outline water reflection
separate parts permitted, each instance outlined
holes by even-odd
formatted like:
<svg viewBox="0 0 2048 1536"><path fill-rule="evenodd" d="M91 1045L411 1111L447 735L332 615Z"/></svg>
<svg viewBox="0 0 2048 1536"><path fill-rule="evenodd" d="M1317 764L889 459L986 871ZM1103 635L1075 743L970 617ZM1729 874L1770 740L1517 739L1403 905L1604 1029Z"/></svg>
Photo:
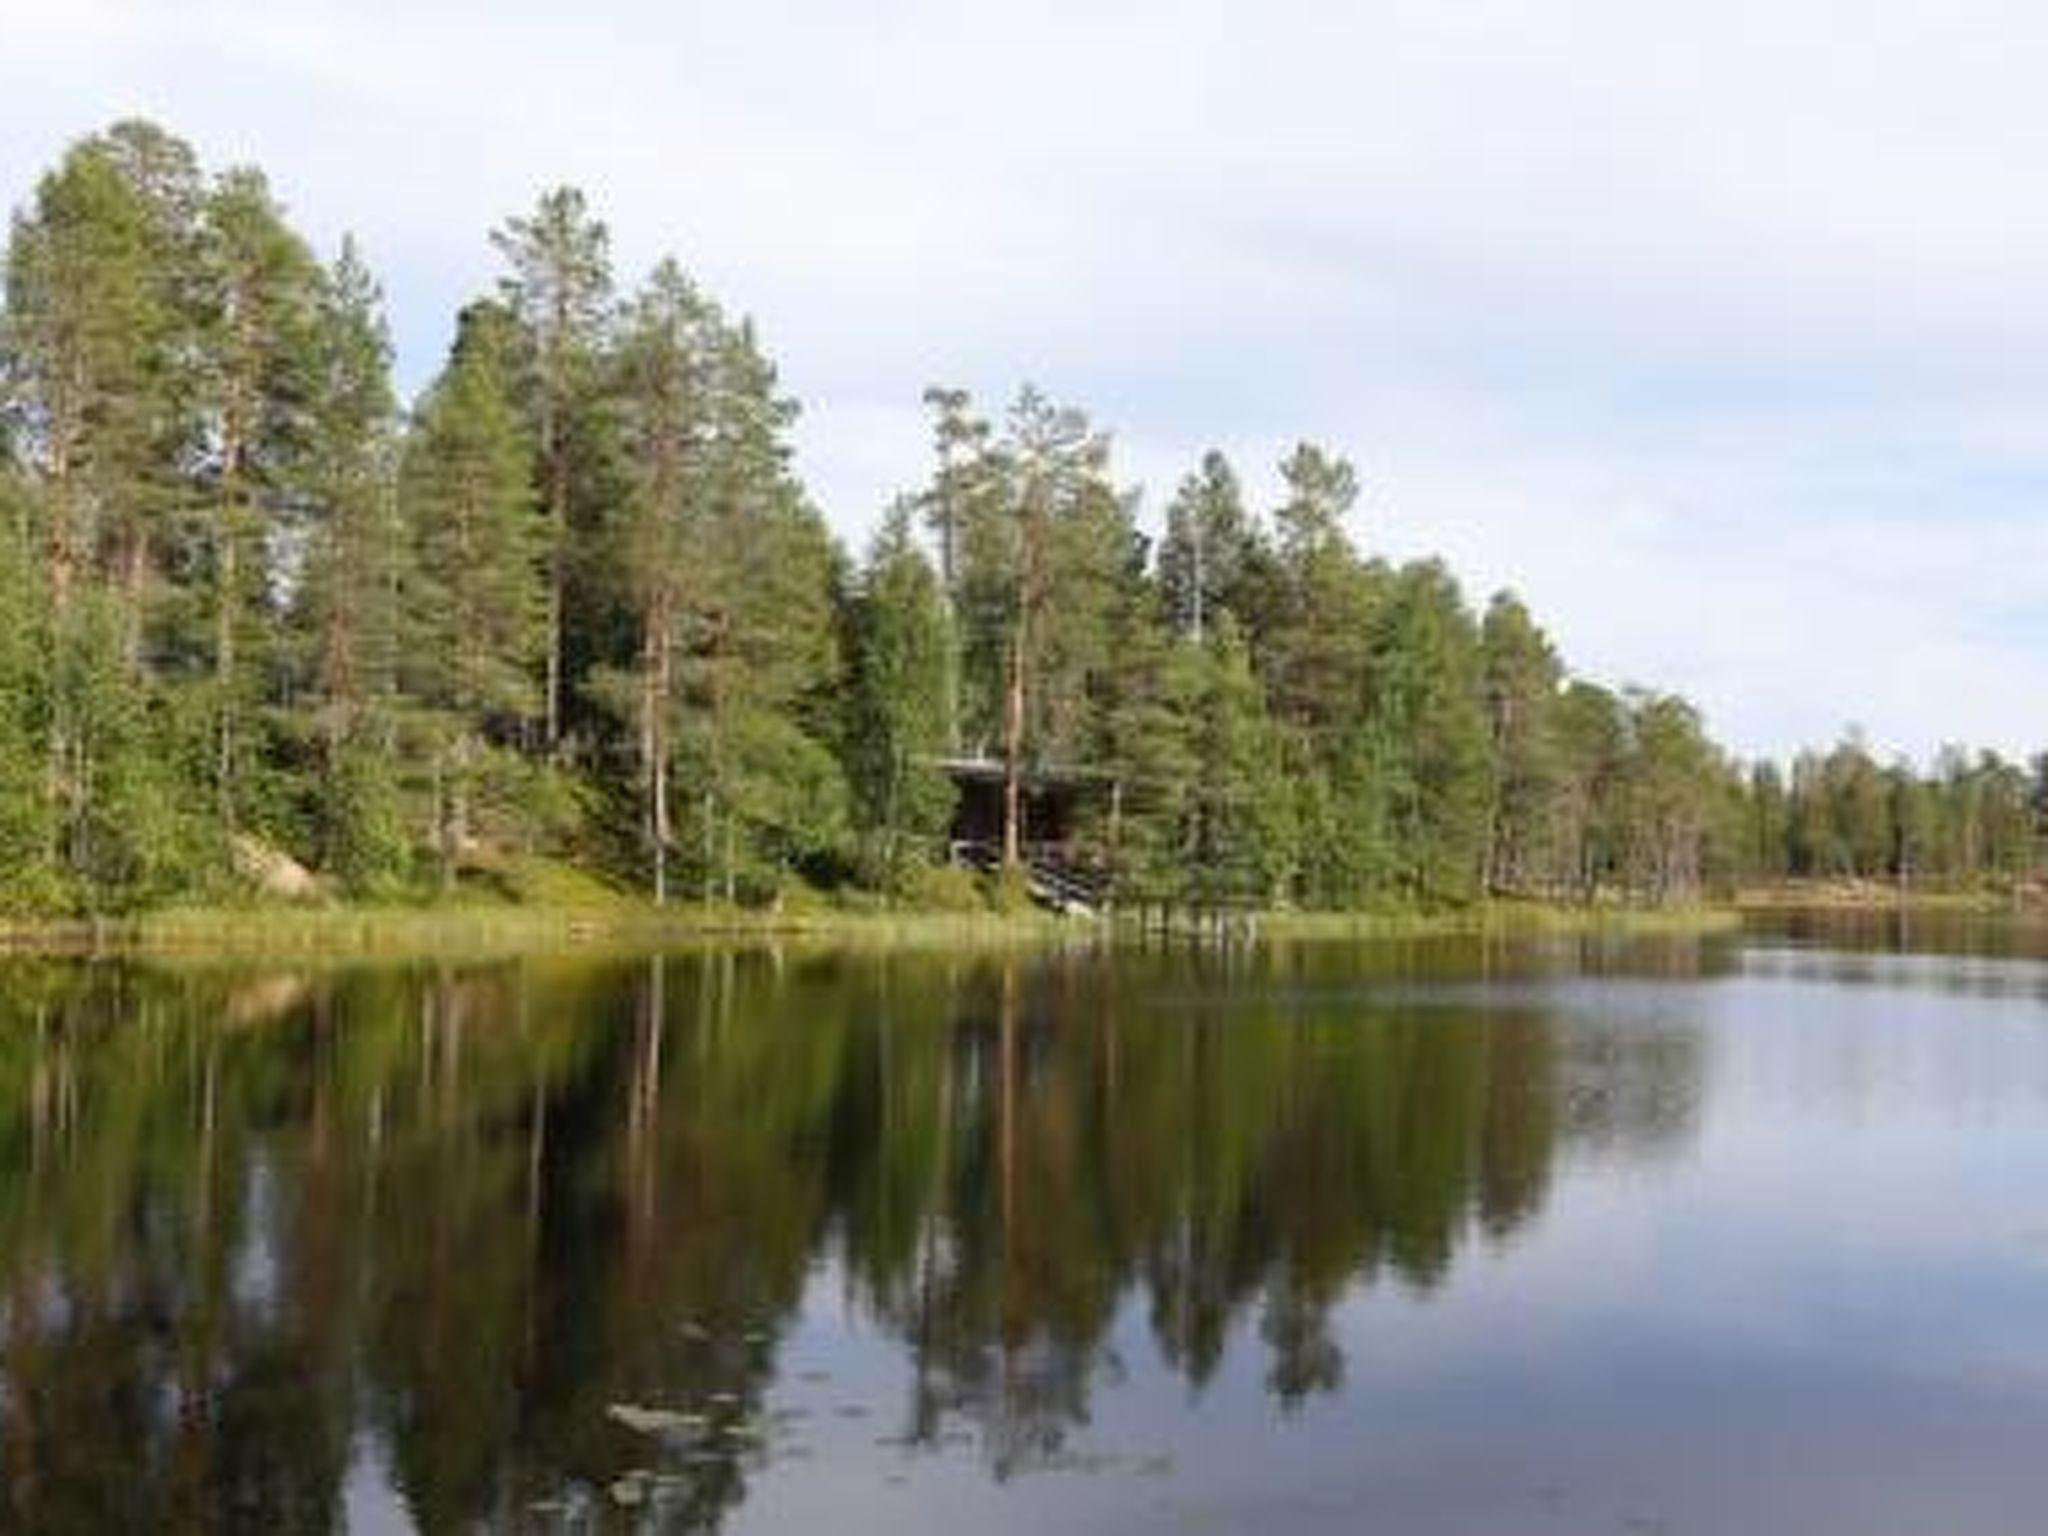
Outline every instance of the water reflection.
<svg viewBox="0 0 2048 1536"><path fill-rule="evenodd" d="M1638 1017L1558 1023L1545 978L1599 968L1597 954L1490 956L1482 969L1502 991L1416 1003L1416 980L1474 968L1473 955L1426 948L1380 958L1284 951L1191 969L1185 958L1074 956L1004 961L721 953L609 965L546 963L285 976L26 963L6 967L0 1018L0 1456L14 1529L332 1529L367 1463L421 1529L628 1522L675 1530L716 1526L768 1466L805 1454L809 1416L870 1414L873 1438L933 1447L967 1443L998 1478L1070 1457L1096 1388L1119 1375L1116 1317L1135 1305L1166 1368L1197 1394L1252 1333L1272 1400L1286 1410L1344 1380L1332 1308L1375 1284L1426 1296L1475 1240L1508 1245L1535 1220L1570 1149L1646 1158L1693 1133L1701 1067L1693 1034ZM833 1382L782 1357L824 1274L904 1369L881 1379ZM1660 971L1694 975L1722 964L1695 947L1665 953Z"/></svg>
<svg viewBox="0 0 2048 1536"><path fill-rule="evenodd" d="M2036 906L2015 906L2002 910L1978 906L1882 905L1760 912L1751 916L1746 925L1753 936L1797 948L1851 954L1879 954L2000 959L2048 959L2048 912Z"/></svg>

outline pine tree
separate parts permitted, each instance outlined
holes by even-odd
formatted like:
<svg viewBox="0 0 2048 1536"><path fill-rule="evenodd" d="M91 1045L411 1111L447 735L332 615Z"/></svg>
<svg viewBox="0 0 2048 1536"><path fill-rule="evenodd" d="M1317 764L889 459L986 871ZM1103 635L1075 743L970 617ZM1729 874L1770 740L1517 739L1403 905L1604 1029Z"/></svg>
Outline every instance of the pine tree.
<svg viewBox="0 0 2048 1536"><path fill-rule="evenodd" d="M848 756L862 820L870 832L876 881L884 889L899 889L920 850L929 858L942 838L952 804L952 788L934 761L947 747L948 713L955 659L952 627L939 576L911 538L909 504L899 503L888 515L870 550L860 589L850 608L848 655L851 677Z"/></svg>
<svg viewBox="0 0 2048 1536"><path fill-rule="evenodd" d="M985 754L993 744L1004 762L1004 860L1014 866L1023 856L1022 784L1033 764L1077 757L1098 738L1100 721L1090 694L1103 684L1125 579L1142 557L1129 498L1108 477L1108 442L1081 413L1026 387L1011 408L1000 436L987 432L958 393L936 392L941 460L938 482L925 498L939 527L942 549L951 544L961 653L963 736Z"/></svg>
<svg viewBox="0 0 2048 1536"><path fill-rule="evenodd" d="M1425 902L1468 900L1482 893L1493 789L1493 767L1484 708L1478 632L1453 580L1439 562L1425 561L1402 568L1375 618L1372 635L1371 683L1363 717L1389 807L1393 880L1400 895Z"/></svg>
<svg viewBox="0 0 2048 1536"><path fill-rule="evenodd" d="M1360 560L1342 526L1357 497L1357 477L1348 463L1308 444L1298 445L1280 467L1286 494L1274 516L1278 529L1269 617L1258 629L1257 662L1283 742L1298 842L1293 874L1298 895L1316 905L1343 907L1366 901L1391 880L1389 755L1393 747L1363 714L1373 664L1371 635L1389 581L1383 567Z"/></svg>
<svg viewBox="0 0 2048 1536"><path fill-rule="evenodd" d="M1101 863L1116 897L1183 895L1188 807L1195 779L1194 728L1204 672L1202 651L1170 626L1159 584L1135 561L1124 571L1110 623L1109 663L1100 668L1094 687L1096 726L1080 765L1106 776L1101 821Z"/></svg>
<svg viewBox="0 0 2048 1536"><path fill-rule="evenodd" d="M1169 616L1176 629L1201 645L1219 610L1230 610L1243 625L1239 609L1248 605L1247 583L1256 545L1238 477L1224 454L1213 450L1205 454L1197 471L1184 479L1166 510L1165 531L1158 553L1158 574Z"/></svg>
<svg viewBox="0 0 2048 1536"><path fill-rule="evenodd" d="M160 584L177 558L181 517L194 498L191 468L203 455L205 374L202 359L207 303L205 183L191 147L148 121L126 120L86 142L86 149L119 172L139 210L143 297L130 340L141 398L126 412L128 444L122 494L107 503L96 542L107 578L121 590L124 656L132 673L142 673L157 611Z"/></svg>
<svg viewBox="0 0 2048 1536"><path fill-rule="evenodd" d="M703 876L727 900L739 896L741 880L771 895L794 868L831 865L843 857L850 816L845 781L835 749L840 712L837 612L840 559L821 518L792 472L789 434L797 414L748 322L723 329L713 360L709 431L713 444L705 570L716 575L695 602L685 672L694 707L690 718L702 815L697 831L707 855Z"/></svg>
<svg viewBox="0 0 2048 1536"><path fill-rule="evenodd" d="M950 746L974 756L988 757L1002 738L1010 637L1015 618L1019 545L1006 449L963 390L927 388L924 399L934 414L935 472L919 499L936 544L940 578L951 607L958 648L954 699L950 703Z"/></svg>
<svg viewBox="0 0 2048 1536"><path fill-rule="evenodd" d="M928 760L946 750L1003 759L1008 857L1021 857L1026 776L1054 767L1113 786L1074 850L1130 883L1212 896L1259 892L1327 905L1468 900L1489 890L1671 900L1758 874L2009 885L2040 873L2048 769L1946 747L1926 770L1878 762L1859 738L1741 775L1683 699L1574 682L1526 609L1503 594L1477 623L1440 565L1388 569L1347 534L1359 476L1332 451L1302 443L1280 465L1286 492L1265 525L1249 516L1229 462L1212 452L1177 489L1154 557L1101 430L1029 389L993 427L962 390L928 390L938 463L854 573L792 470L793 405L757 339L666 264L624 317L611 313L607 231L565 187L492 235L508 266L499 301L469 308L445 371L401 424L374 283L353 250L322 272L256 170L207 177L187 144L134 120L74 144L12 220L0 326L0 877L11 905L96 912L212 890L249 834L298 846L352 890L391 888L407 875L411 819L451 880L471 839L614 859L576 819L584 803L632 807L659 896L687 878L707 897L772 899L793 875L899 884L944 820L948 790ZM936 545L936 570L911 543L919 516Z"/></svg>
<svg viewBox="0 0 2048 1536"><path fill-rule="evenodd" d="M168 162L178 156L138 126L76 145L39 185L32 209L15 217L7 252L6 307L0 322L0 369L12 456L25 475L21 495L41 577L33 611L42 613L37 734L44 759L46 866L53 880L79 880L81 899L93 901L92 882L109 872L130 890L138 864L100 857L109 837L149 832L109 821L107 800L124 784L143 782L176 758L175 744L150 739L140 666L141 551L179 493L181 328L166 213L133 178L136 157L125 151L149 141ZM119 597L103 597L111 565L123 572ZM139 753L133 765L109 754Z"/></svg>
<svg viewBox="0 0 2048 1536"><path fill-rule="evenodd" d="M775 890L790 868L838 857L847 826L846 790L837 750L844 715L837 640L836 557L820 520L791 473L788 433L794 414L748 324L731 323L667 260L626 314L618 371L619 417L627 489L615 541L637 640L627 667L601 677L598 692L633 729L641 785L642 841L650 848L658 893L667 894L671 850L686 857L707 900Z"/></svg>
<svg viewBox="0 0 2048 1536"><path fill-rule="evenodd" d="M618 568L638 635L631 677L612 681L606 691L633 728L642 797L641 835L650 857L655 900L667 900L669 864L675 840L671 785L689 619L721 575L707 563L711 501L709 406L721 318L672 261L662 263L624 317L617 368L622 434L628 489L617 526Z"/></svg>
<svg viewBox="0 0 2048 1536"><path fill-rule="evenodd" d="M1561 847L1568 852L1572 888L1582 900L1590 901L1621 874L1626 828L1623 802L1628 774L1628 730L1621 700L1609 690L1581 679L1568 683L1557 712L1558 737L1564 761L1564 791L1560 807Z"/></svg>
<svg viewBox="0 0 2048 1536"><path fill-rule="evenodd" d="M1207 899L1269 901L1283 873L1290 836L1279 739L1268 717L1247 647L1228 608L1214 620L1201 656L1201 684L1196 703L1193 745L1194 774L1185 854L1200 888L1194 894Z"/></svg>
<svg viewBox="0 0 2048 1536"><path fill-rule="evenodd" d="M305 559L297 587L295 616L318 762L313 818L319 862L354 890L374 890L402 877L406 860L396 756L398 737L397 685L401 645L399 595L411 582L395 491L396 409L389 378L390 350L376 285L352 242L346 242L323 284L314 345L316 361L308 401Z"/></svg>
<svg viewBox="0 0 2048 1536"><path fill-rule="evenodd" d="M957 654L947 701L947 747L957 755L973 741L979 753L996 733L992 724L999 716L1000 676L1004 652L1001 636L1014 584L1000 573L1011 561L1008 519L1003 509L1006 469L988 422L973 411L970 396L962 389L933 386L924 390L923 401L933 415L934 477L917 501L936 544L938 576L956 638Z"/></svg>
<svg viewBox="0 0 2048 1536"><path fill-rule="evenodd" d="M48 706L45 589L33 546L29 490L14 472L10 454L0 450L0 608L9 618L0 628L0 911L31 912L57 905L57 874L50 857L53 845L52 806L45 787L46 755L43 739Z"/></svg>
<svg viewBox="0 0 2048 1536"><path fill-rule="evenodd" d="M245 781L264 760L256 712L275 700L282 661L272 555L282 526L304 500L321 283L319 268L303 241L289 229L260 172L238 168L223 175L207 195L203 212L207 310L204 349L207 461L204 476L210 507L205 547L210 583L210 665L214 690L215 782L221 823L231 832L245 816Z"/></svg>
<svg viewBox="0 0 2048 1536"><path fill-rule="evenodd" d="M1627 762L1627 867L1633 889L1659 903L1693 898L1701 890L1720 765L1693 706L1675 696L1633 691L1626 698L1630 749Z"/></svg>
<svg viewBox="0 0 2048 1536"><path fill-rule="evenodd" d="M1790 809L1783 775L1777 763L1766 761L1754 764L1750 771L1746 799L1748 831L1745 843L1746 870L1754 877L1769 880L1781 879L1792 872L1790 852Z"/></svg>
<svg viewBox="0 0 2048 1536"><path fill-rule="evenodd" d="M568 673L572 538L595 525L598 510L588 485L579 484L576 437L588 428L613 304L607 226L590 216L581 191L560 186L542 195L530 217L510 219L491 239L512 270L501 285L504 301L520 322L519 385L534 439L539 501L544 518L547 571L545 675L543 681L543 740L552 751L559 745L568 690Z"/></svg>
<svg viewBox="0 0 2048 1536"><path fill-rule="evenodd" d="M512 736L537 702L545 586L541 529L533 506L529 455L510 387L510 318L496 304L478 303L465 310L449 363L419 408L402 462L402 505L409 542L410 584L401 594L406 621L403 687L426 727L431 783L430 830L446 886L475 829L476 796L487 748Z"/></svg>
<svg viewBox="0 0 2048 1536"><path fill-rule="evenodd" d="M1556 864L1557 811L1563 771L1554 718L1564 675L1554 648L1517 598L1503 591L1490 602L1481 629L1482 664L1490 746L1496 772L1496 790L1489 841L1487 885L1492 890L1526 893L1540 892L1551 884Z"/></svg>

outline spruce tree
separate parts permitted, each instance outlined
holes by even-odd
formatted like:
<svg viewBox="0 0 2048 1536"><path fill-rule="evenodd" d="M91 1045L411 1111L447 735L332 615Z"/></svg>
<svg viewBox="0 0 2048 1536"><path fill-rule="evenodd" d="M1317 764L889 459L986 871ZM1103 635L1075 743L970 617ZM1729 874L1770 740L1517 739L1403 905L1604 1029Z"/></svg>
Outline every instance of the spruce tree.
<svg viewBox="0 0 2048 1536"><path fill-rule="evenodd" d="M1271 615L1262 626L1256 659L1283 742L1298 842L1293 875L1299 896L1314 905L1351 906L1371 898L1390 880L1389 743L1381 739L1386 724L1365 719L1373 628L1388 582L1383 567L1360 560L1343 526L1358 495L1357 478L1349 463L1304 442L1280 465L1285 495L1273 518L1278 530Z"/></svg>
<svg viewBox="0 0 2048 1536"><path fill-rule="evenodd" d="M1202 651L1192 744L1194 769L1184 853L1201 898L1263 903L1271 899L1285 870L1290 832L1279 739L1268 716L1247 648L1233 615L1226 608L1217 615Z"/></svg>
<svg viewBox="0 0 2048 1536"><path fill-rule="evenodd" d="M835 857L847 829L846 791L836 749L843 715L836 624L835 559L828 535L791 472L788 433L794 414L748 324L730 324L671 261L664 261L626 314L618 370L618 409L626 487L615 542L636 636L634 657L623 672L600 676L598 691L632 727L641 786L642 826L658 893L667 894L671 850L687 860L706 900L776 890L790 868Z"/></svg>
<svg viewBox="0 0 2048 1536"><path fill-rule="evenodd" d="M1481 640L1486 716L1496 776L1487 865L1487 885L1490 890L1531 894L1547 889L1555 872L1558 811L1562 771L1555 716L1563 675L1556 651L1520 601L1504 591L1491 600L1482 624Z"/></svg>
<svg viewBox="0 0 2048 1536"><path fill-rule="evenodd" d="M305 555L296 590L295 619L317 762L313 812L316 858L351 890L376 890L403 876L406 854L396 760L398 743L397 687L401 645L400 592L413 586L394 485L397 421L389 375L390 351L377 287L352 242L346 242L321 287L308 406Z"/></svg>
<svg viewBox="0 0 2048 1536"><path fill-rule="evenodd" d="M617 568L638 635L629 677L600 680L600 690L631 724L641 792L641 835L650 860L654 897L666 901L675 836L672 790L679 712L684 708L682 655L689 641L689 616L719 576L707 563L711 495L709 401L720 317L673 262L663 262L631 305L622 324L616 374L627 489L616 526Z"/></svg>
<svg viewBox="0 0 2048 1536"><path fill-rule="evenodd" d="M1239 609L1248 605L1247 586L1255 543L1239 480L1225 455L1213 450L1205 454L1197 471L1185 477L1165 512L1165 532L1158 551L1158 576L1168 613L1175 628L1201 646L1220 609L1229 609L1243 623Z"/></svg>
<svg viewBox="0 0 2048 1536"><path fill-rule="evenodd" d="M837 604L840 559L821 517L793 473L790 434L798 407L784 394L749 322L723 327L712 359L709 432L713 445L705 569L710 576L694 607L685 672L695 706L689 721L698 769L699 838L709 857L702 874L720 895L733 900L744 883L769 896L798 868L824 869L843 858L850 821L846 785L835 746L840 715Z"/></svg>
<svg viewBox="0 0 2048 1536"><path fill-rule="evenodd" d="M848 757L862 820L869 831L873 874L882 889L898 889L920 854L927 862L938 852L952 806L952 787L934 762L947 749L954 654L952 625L939 574L912 539L909 504L899 503L891 510L871 546L858 593L850 607L848 658L852 686L848 712Z"/></svg>
<svg viewBox="0 0 2048 1536"><path fill-rule="evenodd" d="M423 726L429 776L429 836L447 886L477 827L477 794L488 750L512 739L537 702L545 587L542 530L533 505L529 455L511 389L511 322L501 307L485 301L465 310L449 362L417 411L402 463L402 505L408 538L409 583L401 592L406 628L401 683Z"/></svg>
<svg viewBox="0 0 2048 1536"><path fill-rule="evenodd" d="M1399 895L1424 902L1465 901L1481 894L1493 791L1493 766L1484 711L1479 636L1454 580L1438 562L1424 561L1401 568L1376 616L1372 631L1371 682L1363 717L1388 807L1392 880Z"/></svg>
<svg viewBox="0 0 2048 1536"><path fill-rule="evenodd" d="M46 909L58 903L57 873L51 858L53 845L52 806L45 785L47 764L44 740L48 705L46 590L33 546L29 488L13 471L10 455L0 450L0 610L9 617L0 627L0 911L19 913Z"/></svg>

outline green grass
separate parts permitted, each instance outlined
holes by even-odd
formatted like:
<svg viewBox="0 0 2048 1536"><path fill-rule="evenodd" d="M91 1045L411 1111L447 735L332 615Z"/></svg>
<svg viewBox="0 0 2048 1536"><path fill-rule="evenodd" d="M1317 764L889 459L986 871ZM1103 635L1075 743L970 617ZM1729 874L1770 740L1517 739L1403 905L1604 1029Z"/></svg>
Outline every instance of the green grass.
<svg viewBox="0 0 2048 1536"><path fill-rule="evenodd" d="M1740 926L1741 914L1731 907L1707 906L1656 907L1582 906L1528 902L1493 901L1468 907L1435 911L1394 909L1353 912L1272 912L1256 916L1255 927L1261 937L1280 939L1409 939L1439 937L1535 937L1589 934L1622 937L1678 936L1731 931Z"/></svg>
<svg viewBox="0 0 2048 1536"><path fill-rule="evenodd" d="M558 860L522 857L468 872L456 891L380 902L287 902L250 896L241 902L173 907L103 921L0 921L0 948L48 952L105 952L243 959L341 957L474 957L528 953L623 952L768 939L915 948L1093 943L1138 934L1138 913L1128 909L1110 921L1064 918L1012 903L962 909L962 892L948 885L931 893L946 905L894 906L871 894L839 900L806 887L772 910L684 902L660 907L592 872ZM1608 904L1581 907L1530 901L1497 901L1449 910L1386 909L1354 912L1274 911L1252 914L1249 926L1262 939L1297 941L1572 935L1656 936L1726 931L1742 921L1734 907L1645 908ZM1227 931L1242 936L1247 920L1233 914ZM1172 924L1177 935L1190 932L1184 913Z"/></svg>
<svg viewBox="0 0 2048 1536"><path fill-rule="evenodd" d="M1738 909L1748 911L1876 911L1903 908L1914 911L2001 914L2022 910L2041 911L2043 891L2038 886L2018 889L1993 887L1961 888L1901 887L1890 881L1862 880L1791 880L1742 890L1734 900Z"/></svg>
<svg viewBox="0 0 2048 1536"><path fill-rule="evenodd" d="M0 949L35 952L87 952L255 959L337 957L482 957L523 953L605 953L773 938L916 947L1042 943L1100 936L1097 926L1035 914L802 911L781 913L679 904L666 907L617 898L600 903L507 904L466 901L424 905L264 905L168 908L104 921L0 922Z"/></svg>
<svg viewBox="0 0 2048 1536"><path fill-rule="evenodd" d="M375 905L251 905L169 908L102 922L33 922L0 928L0 947L39 952L93 952L251 959L342 957L481 957L527 953L610 953L776 939L845 946L956 948L1099 942L1137 934L1135 920L1090 921L1037 912L848 910L814 902L775 911L681 904L661 908L592 882L585 887L548 874L522 886L522 900L486 899L467 894L442 903ZM1401 940L1436 937L1653 936L1723 932L1740 924L1740 914L1725 908L1579 908L1527 903L1495 903L1452 911L1270 912L1255 915L1252 926L1261 940Z"/></svg>

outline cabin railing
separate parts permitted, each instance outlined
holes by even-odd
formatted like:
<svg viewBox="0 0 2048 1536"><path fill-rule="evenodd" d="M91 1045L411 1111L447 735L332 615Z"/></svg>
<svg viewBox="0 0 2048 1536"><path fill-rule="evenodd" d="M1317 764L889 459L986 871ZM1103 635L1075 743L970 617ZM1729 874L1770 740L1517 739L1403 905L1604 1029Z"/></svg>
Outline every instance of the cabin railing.
<svg viewBox="0 0 2048 1536"><path fill-rule="evenodd" d="M1102 908L1110 893L1108 877L1075 862L1062 846L1054 844L1028 844L1021 850L1026 887L1033 900L1055 911L1076 915L1092 915ZM999 873L1003 864L999 845L977 840L955 840L949 847L953 863L991 875Z"/></svg>

